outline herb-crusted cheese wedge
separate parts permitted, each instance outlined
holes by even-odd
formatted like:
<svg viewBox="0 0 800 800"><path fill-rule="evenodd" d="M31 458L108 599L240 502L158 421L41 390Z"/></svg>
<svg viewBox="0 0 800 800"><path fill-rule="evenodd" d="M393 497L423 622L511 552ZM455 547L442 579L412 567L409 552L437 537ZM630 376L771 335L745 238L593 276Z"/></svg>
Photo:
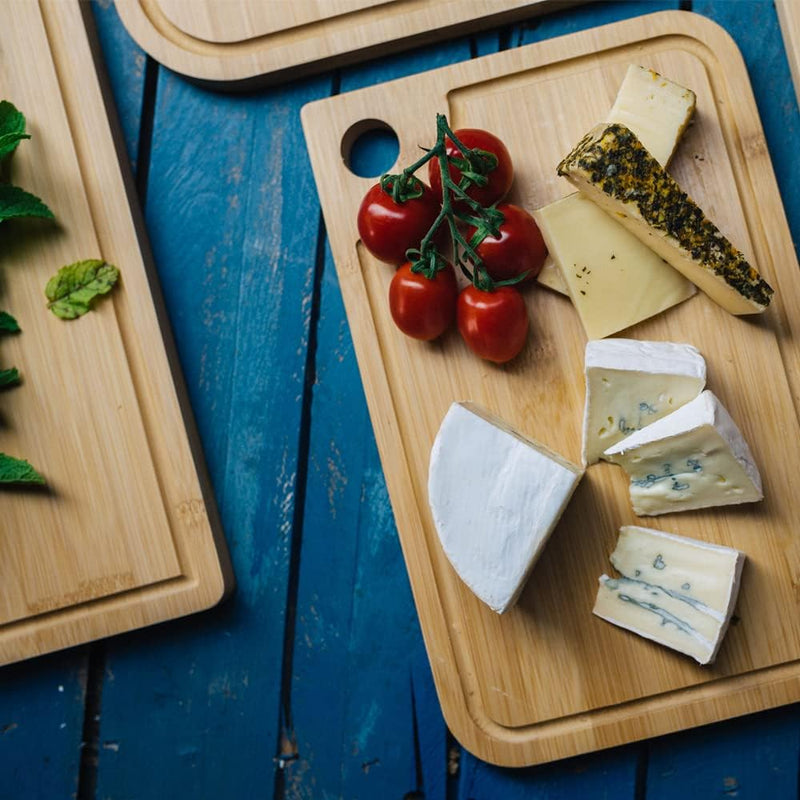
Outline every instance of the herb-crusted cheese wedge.
<svg viewBox="0 0 800 800"><path fill-rule="evenodd" d="M701 664L709 664L715 659L736 603L745 555L737 550L660 531L634 526L623 526L617 545L609 559L621 577L602 576L593 613L614 624L692 657Z"/></svg>
<svg viewBox="0 0 800 800"><path fill-rule="evenodd" d="M639 515L655 515L680 511L758 501L763 498L761 477L748 445L728 412L712 392L707 390L676 411L632 434L604 452L604 457L622 466L630 476L630 495L634 511Z"/></svg>
<svg viewBox="0 0 800 800"><path fill-rule="evenodd" d="M498 613L503 613L515 602L529 574L581 478L583 470L544 447L514 431L500 419L470 403L453 403L443 421L431 451L428 486L429 502L435 526L445 554L464 583L485 603Z"/></svg>
<svg viewBox="0 0 800 800"><path fill-rule="evenodd" d="M773 290L741 253L728 240L647 150L632 131L619 123L596 125L558 166L558 174L565 177L632 233L730 313L742 315L762 312L769 304Z"/></svg>
<svg viewBox="0 0 800 800"><path fill-rule="evenodd" d="M537 280L550 288L569 294L589 339L599 339L623 330L695 295L695 286L586 197L577 192L533 212L550 252ZM662 165L668 164L694 112L696 99L693 92L647 68L630 65L606 121L626 124Z"/></svg>

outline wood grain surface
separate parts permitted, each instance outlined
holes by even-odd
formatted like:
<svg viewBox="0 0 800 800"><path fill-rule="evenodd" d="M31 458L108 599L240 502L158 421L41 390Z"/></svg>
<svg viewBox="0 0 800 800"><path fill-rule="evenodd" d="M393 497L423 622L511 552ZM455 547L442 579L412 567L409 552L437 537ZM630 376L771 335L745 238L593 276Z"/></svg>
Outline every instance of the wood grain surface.
<svg viewBox="0 0 800 800"><path fill-rule="evenodd" d="M237 0L218 3L213 0L120 0L118 7L123 22L137 43L158 61L183 75L211 83L224 90L261 85L347 64L353 61L426 43L491 24L499 24L567 5L577 0L387 0L294 0L290 2L260 4Z"/></svg>
<svg viewBox="0 0 800 800"><path fill-rule="evenodd" d="M314 104L304 109L303 121L356 350L424 634L446 718L461 742L486 760L507 764L535 763L707 722L796 699L800 694L800 633L793 615L781 612L796 605L794 586L800 559L790 534L800 520L790 502L797 455L788 451L778 464L770 456L799 431L793 398L799 387L800 354L792 344L792 304L798 295L796 263L746 73L737 49L723 31L699 17L679 13L655 15ZM508 143L516 159L517 177L511 200L533 209L566 193L552 166L609 107L628 62L643 63L698 92L698 117L676 157L672 172L729 237L751 256L778 290L778 300L764 319L743 321L729 316L703 296L632 330L636 337L693 342L708 359L711 386L737 419L763 471L767 498L762 505L727 512L711 510L658 520L663 528L744 549L751 561L738 607L743 623L734 627L715 667L703 670L672 653L604 625L589 614L598 575L604 571L619 525L633 522L624 475L608 464L590 469L532 577L516 610L498 618L459 582L438 545L424 494L430 445L449 403L472 399L574 461L579 460L584 335L566 299L543 292L529 294L533 330L528 347L509 367L498 369L474 359L454 334L433 347L403 338L393 327L385 299L391 272L358 246L354 214L369 182L330 166L364 120L379 119L398 132L401 165L411 160L437 110L446 109L454 126L490 127ZM764 363L772 364L769 391L748 378ZM536 109L536 114L514 114L519 107Z"/></svg>
<svg viewBox="0 0 800 800"><path fill-rule="evenodd" d="M196 465L199 452L191 448L151 288L108 124L78 4L14 4L0 36L6 94L27 114L32 140L14 156L10 179L41 196L53 207L57 222L4 224L2 260L3 304L19 317L24 332L4 345L4 357L22 369L24 385L4 395L3 450L29 459L47 476L49 486L43 491L4 490L4 531L0 552L0 579L8 589L0 602L0 661L10 662L204 608L219 600L231 578L222 536ZM41 288L60 265L100 255L121 268L123 286L91 314L69 325L47 312ZM32 45L43 55L30 67L26 54Z"/></svg>

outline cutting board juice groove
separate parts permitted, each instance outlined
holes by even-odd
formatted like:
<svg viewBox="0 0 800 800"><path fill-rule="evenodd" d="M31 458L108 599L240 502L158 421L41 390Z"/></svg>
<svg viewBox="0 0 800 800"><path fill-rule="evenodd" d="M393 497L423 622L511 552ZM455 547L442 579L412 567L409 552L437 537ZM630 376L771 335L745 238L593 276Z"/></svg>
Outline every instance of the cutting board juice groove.
<svg viewBox="0 0 800 800"><path fill-rule="evenodd" d="M724 31L707 19L684 12L662 12L427 73L310 104L303 110L303 122L367 398L436 685L448 724L462 743L483 759L508 766L538 763L686 728L800 699L800 617L797 613L800 558L795 532L800 519L791 479L800 467L800 455L783 447L800 433L793 397L800 396L798 332L800 285L794 253L746 72L738 50ZM579 461L585 336L567 298L543 290L526 292L533 327L526 350L511 364L500 368L473 357L453 331L433 345L404 338L392 324L385 299L392 269L374 260L357 241L356 210L371 181L354 177L340 161L341 136L367 119L379 119L396 130L400 143L399 166L415 160L418 144L430 141L435 112L447 111L453 126L486 127L504 138L515 160L517 175L510 200L532 209L568 193L571 188L555 175L555 165L590 126L605 115L630 62L648 65L698 93L698 115L678 150L671 172L734 242L754 259L778 293L772 308L760 319L733 318L701 294L628 332L634 338L693 342L709 361L709 384L738 422L763 472L766 498L762 504L731 509L714 509L640 520L631 511L625 474L610 464L590 468L535 569L516 608L500 618L480 603L458 579L441 550L428 510L426 487L429 451L439 424L452 400L474 400L573 461ZM619 525L637 523L736 547L749 554L737 614L715 667L703 669L677 654L601 622L591 614L598 576L607 569Z"/></svg>

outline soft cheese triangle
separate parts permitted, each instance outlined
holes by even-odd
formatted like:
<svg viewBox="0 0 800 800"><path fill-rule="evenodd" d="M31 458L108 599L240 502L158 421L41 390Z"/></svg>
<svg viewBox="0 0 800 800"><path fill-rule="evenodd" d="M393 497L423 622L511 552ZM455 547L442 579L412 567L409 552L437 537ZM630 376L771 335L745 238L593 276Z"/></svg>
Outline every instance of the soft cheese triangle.
<svg viewBox="0 0 800 800"><path fill-rule="evenodd" d="M464 583L485 603L498 613L503 613L515 602L531 570L581 478L584 471L543 446L514 431L500 419L471 403L453 403L444 418L431 451L428 485L429 501L434 523L445 554Z"/></svg>
<svg viewBox="0 0 800 800"><path fill-rule="evenodd" d="M703 542L661 531L634 526L623 526L610 561L622 577L602 575L593 613L614 624L692 657L701 664L713 663L723 639L736 603L745 554L732 548Z"/></svg>
<svg viewBox="0 0 800 800"><path fill-rule="evenodd" d="M623 467L631 477L630 494L634 511L640 515L655 515L700 508L753 502L763 499L761 478L749 448L730 415L711 391L706 390L693 400L667 416L636 432L604 452L605 457Z"/></svg>
<svg viewBox="0 0 800 800"><path fill-rule="evenodd" d="M774 290L767 283L646 149L634 133L622 124L600 124L589 132L559 165L557 171L673 267L694 283L713 300L732 314L742 315L763 312L769 304Z"/></svg>
<svg viewBox="0 0 800 800"><path fill-rule="evenodd" d="M699 395L706 382L706 364L700 352L693 345L667 342L655 342L626 339L607 339L587 342L585 354L586 395L583 432L583 463L589 465L601 458L605 450L635 432L676 410Z"/></svg>
<svg viewBox="0 0 800 800"><path fill-rule="evenodd" d="M601 338L626 328L681 302L694 294L694 286L678 275L634 236L579 194L575 193L534 212L550 252L538 279L539 283L571 296L589 338ZM627 124L662 165L667 165L694 112L696 99L693 92L644 67L630 64L606 121Z"/></svg>

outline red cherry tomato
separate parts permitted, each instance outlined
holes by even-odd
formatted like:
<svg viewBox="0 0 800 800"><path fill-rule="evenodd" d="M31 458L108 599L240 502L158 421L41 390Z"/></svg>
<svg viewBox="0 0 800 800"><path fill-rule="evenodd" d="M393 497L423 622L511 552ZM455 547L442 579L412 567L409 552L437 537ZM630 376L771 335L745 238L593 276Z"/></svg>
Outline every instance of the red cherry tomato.
<svg viewBox="0 0 800 800"><path fill-rule="evenodd" d="M420 197L407 200L402 203L396 203L390 194L383 190L378 183L370 188L362 201L357 218L359 235L365 247L379 260L395 265L401 265L406 259L406 251L411 248L419 248L422 239L432 226L440 210L440 202L428 186L422 184L423 192ZM439 230L446 228L445 224Z"/></svg>
<svg viewBox="0 0 800 800"><path fill-rule="evenodd" d="M482 358L498 363L504 363L515 357L521 350L527 338L529 323L526 305L520 293L512 286L499 287L490 292L483 291L471 284L459 294L457 306L457 323L460 334L472 351Z"/></svg>
<svg viewBox="0 0 800 800"><path fill-rule="evenodd" d="M391 282L389 292L389 302L391 314L397 327L407 335L414 338L427 341L439 337L452 323L454 318L458 293L454 270L449 264L431 279L420 273L412 272L410 263L406 262L396 272Z"/></svg>
<svg viewBox="0 0 800 800"><path fill-rule="evenodd" d="M510 155L503 142L492 133L478 129L460 129L452 132L466 148L485 150L495 155L498 160L497 166L487 174L488 182L485 186L473 185L466 189L467 195L483 206L489 206L501 199L510 189L513 179L513 167ZM434 158L429 163L429 181L433 192L441 203L442 193L441 173L438 159ZM449 158L463 158L462 154L449 138L446 141L446 153ZM461 171L451 163L449 173L454 183L458 184L461 179Z"/></svg>
<svg viewBox="0 0 800 800"><path fill-rule="evenodd" d="M539 227L533 217L526 210L511 204L499 204L496 209L504 215L505 220L499 227L499 237L487 236L476 246L476 251L490 276L497 281L512 279L524 273L528 274L526 280L531 280L537 276L543 266L547 253L547 249ZM475 228L469 228L465 238L470 241L475 232Z"/></svg>

